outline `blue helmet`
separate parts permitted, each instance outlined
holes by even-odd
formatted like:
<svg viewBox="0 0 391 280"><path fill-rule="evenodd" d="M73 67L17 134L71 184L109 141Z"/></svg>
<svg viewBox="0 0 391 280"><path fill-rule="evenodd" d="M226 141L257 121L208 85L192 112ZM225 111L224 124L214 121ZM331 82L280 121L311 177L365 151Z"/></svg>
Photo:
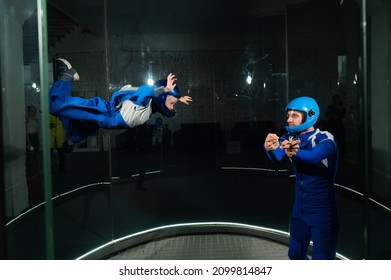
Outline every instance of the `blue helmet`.
<svg viewBox="0 0 391 280"><path fill-rule="evenodd" d="M304 115L303 121L300 125L294 126L285 126L286 130L290 133L298 133L307 129L314 125L317 121L321 112L317 103L313 98L304 96L300 97L294 99L287 104L286 109L285 107L286 112L293 110L302 112Z"/></svg>
<svg viewBox="0 0 391 280"><path fill-rule="evenodd" d="M155 99L157 101L160 111L164 116L168 117L172 117L176 114L176 110L170 110L170 109L166 107L165 103L168 95L171 95L179 99L181 96L178 86L177 87L176 85L172 91L163 93L158 95ZM167 84L167 79L163 79L154 83L154 86L159 87L165 87Z"/></svg>

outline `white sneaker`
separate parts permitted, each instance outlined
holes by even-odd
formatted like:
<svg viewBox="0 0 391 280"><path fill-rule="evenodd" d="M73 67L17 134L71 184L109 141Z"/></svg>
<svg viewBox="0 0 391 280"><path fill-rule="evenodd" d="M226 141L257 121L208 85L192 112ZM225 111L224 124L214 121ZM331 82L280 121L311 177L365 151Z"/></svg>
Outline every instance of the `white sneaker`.
<svg viewBox="0 0 391 280"><path fill-rule="evenodd" d="M60 79L68 81L76 81L80 80L79 74L77 72L67 60L62 58L58 58L57 60L56 58L56 64L57 78Z"/></svg>

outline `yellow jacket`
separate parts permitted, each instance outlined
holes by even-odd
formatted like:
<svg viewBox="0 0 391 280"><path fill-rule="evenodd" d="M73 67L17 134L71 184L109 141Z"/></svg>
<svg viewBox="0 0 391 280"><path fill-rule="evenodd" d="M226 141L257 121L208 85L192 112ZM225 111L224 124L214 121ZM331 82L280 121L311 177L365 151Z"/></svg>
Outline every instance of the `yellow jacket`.
<svg viewBox="0 0 391 280"><path fill-rule="evenodd" d="M66 139L66 133L59 118L53 115L50 115L50 146L52 149L55 148L63 148L63 144Z"/></svg>

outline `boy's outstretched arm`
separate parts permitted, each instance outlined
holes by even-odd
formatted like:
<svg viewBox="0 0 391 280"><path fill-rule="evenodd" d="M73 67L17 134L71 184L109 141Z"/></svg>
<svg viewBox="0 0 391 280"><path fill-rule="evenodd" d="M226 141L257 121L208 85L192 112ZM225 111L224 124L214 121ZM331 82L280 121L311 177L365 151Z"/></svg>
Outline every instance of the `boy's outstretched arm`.
<svg viewBox="0 0 391 280"><path fill-rule="evenodd" d="M188 103L193 101L191 97L189 96L183 96L179 98L179 101L187 105L190 105L190 103Z"/></svg>
<svg viewBox="0 0 391 280"><path fill-rule="evenodd" d="M171 91L175 88L176 84L177 83L175 83L177 79L174 74L170 73L167 77L167 84L165 88L164 86L164 90L165 92L169 92Z"/></svg>

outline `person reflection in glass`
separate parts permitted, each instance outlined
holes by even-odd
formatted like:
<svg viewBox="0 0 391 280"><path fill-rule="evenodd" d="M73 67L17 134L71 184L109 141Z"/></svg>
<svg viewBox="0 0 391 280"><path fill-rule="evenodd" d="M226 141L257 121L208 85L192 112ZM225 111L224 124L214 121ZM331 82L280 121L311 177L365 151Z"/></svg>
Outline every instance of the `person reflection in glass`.
<svg viewBox="0 0 391 280"><path fill-rule="evenodd" d="M336 137L340 152L341 156L345 155L344 154L345 148L345 129L344 120L346 116L346 111L341 99L340 95L336 94L332 97L332 103L327 108L326 112L326 116L328 120L328 130Z"/></svg>

